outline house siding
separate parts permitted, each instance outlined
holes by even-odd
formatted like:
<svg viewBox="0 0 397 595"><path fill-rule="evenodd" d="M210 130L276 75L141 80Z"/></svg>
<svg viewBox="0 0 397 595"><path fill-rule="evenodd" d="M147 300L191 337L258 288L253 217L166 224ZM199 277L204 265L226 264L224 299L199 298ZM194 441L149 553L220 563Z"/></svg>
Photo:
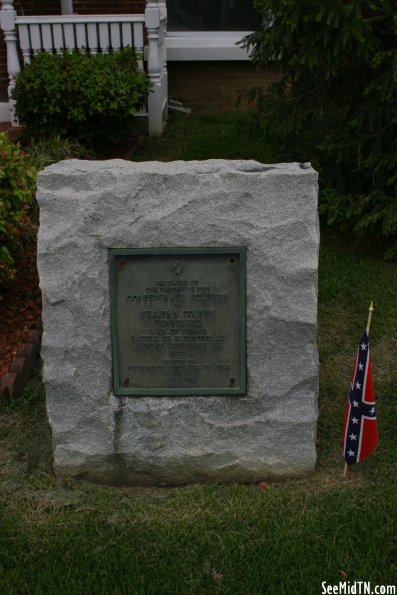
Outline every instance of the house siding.
<svg viewBox="0 0 397 595"><path fill-rule="evenodd" d="M222 111L226 109L236 109L236 99L238 91L250 88L254 86L266 87L275 77L271 71L256 68L251 63L243 61L238 62L230 61L168 62L169 82L169 95L182 100L196 111ZM74 12L81 14L132 14L143 13L145 8L145 0L77 0L73 0ZM18 14L33 15L44 15L60 14L60 0L15 0L15 7ZM5 43L0 33L0 102L6 102L8 82L6 50Z"/></svg>

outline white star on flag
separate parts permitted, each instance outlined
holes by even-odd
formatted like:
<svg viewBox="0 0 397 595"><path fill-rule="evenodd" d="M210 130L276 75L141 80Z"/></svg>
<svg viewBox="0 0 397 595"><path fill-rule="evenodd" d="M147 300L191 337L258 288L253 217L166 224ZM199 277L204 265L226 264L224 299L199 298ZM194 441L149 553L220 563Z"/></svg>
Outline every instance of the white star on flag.
<svg viewBox="0 0 397 595"><path fill-rule="evenodd" d="M360 404L356 401L352 401L354 402L352 403L354 407L358 407L359 405Z"/></svg>
<svg viewBox="0 0 397 595"><path fill-rule="evenodd" d="M350 456L354 456L355 454L356 453L351 450L349 450L347 454Z"/></svg>
<svg viewBox="0 0 397 595"><path fill-rule="evenodd" d="M368 345L363 342L361 345L361 349L362 351L366 351L367 346Z"/></svg>
<svg viewBox="0 0 397 595"><path fill-rule="evenodd" d="M355 440L357 439L357 435L354 435L353 433L349 435L349 437L351 440Z"/></svg>
<svg viewBox="0 0 397 595"><path fill-rule="evenodd" d="M356 389L361 389L361 384L357 382L356 383L355 385Z"/></svg>
<svg viewBox="0 0 397 595"><path fill-rule="evenodd" d="M362 363L359 363L358 366L360 371L363 371L364 367Z"/></svg>
<svg viewBox="0 0 397 595"><path fill-rule="evenodd" d="M357 424L359 423L359 419L358 419L354 417L352 419L353 424Z"/></svg>

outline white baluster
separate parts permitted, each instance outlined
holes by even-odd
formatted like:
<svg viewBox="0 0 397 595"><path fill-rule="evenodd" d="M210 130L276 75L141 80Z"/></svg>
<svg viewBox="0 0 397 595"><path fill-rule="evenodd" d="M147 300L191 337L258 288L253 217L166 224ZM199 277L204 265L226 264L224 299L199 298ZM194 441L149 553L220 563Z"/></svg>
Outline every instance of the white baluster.
<svg viewBox="0 0 397 595"><path fill-rule="evenodd" d="M62 24L53 24L53 29L54 47L57 53L58 54L62 54L64 47L63 28Z"/></svg>
<svg viewBox="0 0 397 595"><path fill-rule="evenodd" d="M15 77L20 71L20 66L17 48L17 34L15 26L15 22L16 12L13 6L13 0L1 0L0 21L0 25L3 32L7 50L7 67L9 79L8 93L12 124L14 126L18 126L18 121L15 114L15 102L11 97L12 91L15 86Z"/></svg>
<svg viewBox="0 0 397 595"><path fill-rule="evenodd" d="M30 64L31 55L30 38L29 33L29 29L28 25L23 24L18 26L19 38L19 42L22 53L23 59L23 64Z"/></svg>
<svg viewBox="0 0 397 595"><path fill-rule="evenodd" d="M107 53L109 52L110 44L109 32L108 23L101 23L98 25L99 35L99 46L103 53Z"/></svg>
<svg viewBox="0 0 397 595"><path fill-rule="evenodd" d="M129 23L122 23L121 27L122 37L122 47L124 48L128 46L133 47L133 40L131 24Z"/></svg>
<svg viewBox="0 0 397 595"><path fill-rule="evenodd" d="M87 25L87 43L90 53L94 55L96 54L98 49L99 43L97 32L97 24L95 23L90 23L88 24Z"/></svg>
<svg viewBox="0 0 397 595"><path fill-rule="evenodd" d="M76 24L76 45L78 50L86 49L88 44L87 45L86 29L84 24Z"/></svg>
<svg viewBox="0 0 397 595"><path fill-rule="evenodd" d="M120 40L122 39L120 33L120 23L111 23L110 26L110 34L111 36L110 40L111 46L113 51L117 51L120 50L122 41Z"/></svg>
<svg viewBox="0 0 397 595"><path fill-rule="evenodd" d="M36 24L31 24L30 27L30 32L31 44L33 51L35 54L41 51L42 49L41 37L40 30L40 25Z"/></svg>
<svg viewBox="0 0 397 595"><path fill-rule="evenodd" d="M140 56L138 63L139 70L142 72L144 71L143 57L144 49L144 43L143 28L141 23L134 23L133 28L133 46Z"/></svg>
<svg viewBox="0 0 397 595"><path fill-rule="evenodd" d="M74 25L71 23L65 23L64 26L64 34L65 46L66 50L70 51L74 50L76 45Z"/></svg>
<svg viewBox="0 0 397 595"><path fill-rule="evenodd" d="M48 53L52 53L53 47L52 33L52 29L51 24L43 24L41 27L42 34L43 50ZM22 46L21 25L19 28L20 43L22 48Z"/></svg>

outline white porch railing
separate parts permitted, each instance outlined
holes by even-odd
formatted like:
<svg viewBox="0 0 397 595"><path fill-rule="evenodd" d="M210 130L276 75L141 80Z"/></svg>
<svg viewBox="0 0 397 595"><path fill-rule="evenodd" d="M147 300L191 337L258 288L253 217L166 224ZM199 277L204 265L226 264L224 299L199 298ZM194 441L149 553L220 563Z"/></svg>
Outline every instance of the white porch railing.
<svg viewBox="0 0 397 595"><path fill-rule="evenodd" d="M7 64L9 79L8 93L11 116L13 125L18 125L15 113L15 107L11 94L15 84L15 77L21 71L18 48L22 55L24 64L28 64L35 53L42 51L51 52L71 51L84 48L92 53L115 51L127 46L134 47L142 56L139 68L146 70L153 85L147 101L147 108L142 110L139 115L147 115L149 135L162 134L167 111L168 91L165 38L166 30L166 1L147 0L145 15L100 15L18 16L13 6L13 0L1 0L0 26L3 31L7 49ZM147 47L144 46L146 32Z"/></svg>

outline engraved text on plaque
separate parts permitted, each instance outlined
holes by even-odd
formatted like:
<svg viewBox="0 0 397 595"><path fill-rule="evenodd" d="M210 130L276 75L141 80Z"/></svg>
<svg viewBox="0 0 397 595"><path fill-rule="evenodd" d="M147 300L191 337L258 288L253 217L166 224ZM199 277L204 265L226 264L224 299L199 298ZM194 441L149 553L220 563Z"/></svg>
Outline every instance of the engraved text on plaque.
<svg viewBox="0 0 397 595"><path fill-rule="evenodd" d="M109 249L112 329L114 393L118 395L245 394L245 248L226 247L222 248L175 248Z"/></svg>

